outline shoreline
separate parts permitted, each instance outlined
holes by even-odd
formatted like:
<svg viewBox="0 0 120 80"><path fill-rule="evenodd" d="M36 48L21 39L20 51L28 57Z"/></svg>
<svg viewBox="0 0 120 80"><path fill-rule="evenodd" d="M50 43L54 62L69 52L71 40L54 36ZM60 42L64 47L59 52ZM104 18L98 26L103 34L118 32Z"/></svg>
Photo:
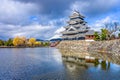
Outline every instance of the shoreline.
<svg viewBox="0 0 120 80"><path fill-rule="evenodd" d="M45 47L49 47L51 46L46 46L34 47L21 47L9 46L0 46L0 48L40 48Z"/></svg>

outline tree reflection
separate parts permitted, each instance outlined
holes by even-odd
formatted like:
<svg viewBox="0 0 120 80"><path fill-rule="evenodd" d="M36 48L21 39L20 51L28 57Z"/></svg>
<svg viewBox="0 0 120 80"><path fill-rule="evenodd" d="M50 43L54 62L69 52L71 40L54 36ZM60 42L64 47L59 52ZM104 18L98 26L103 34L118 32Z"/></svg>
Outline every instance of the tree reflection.
<svg viewBox="0 0 120 80"><path fill-rule="evenodd" d="M106 70L107 66L106 61L102 61L101 64L101 68L104 70Z"/></svg>
<svg viewBox="0 0 120 80"><path fill-rule="evenodd" d="M108 68L107 68L109 71L110 67L110 62L108 62Z"/></svg>
<svg viewBox="0 0 120 80"><path fill-rule="evenodd" d="M99 60L97 59L95 59L94 66L97 67L98 67L99 63Z"/></svg>
<svg viewBox="0 0 120 80"><path fill-rule="evenodd" d="M101 65L102 70L109 70L110 68L110 62L104 61L103 62L102 60Z"/></svg>

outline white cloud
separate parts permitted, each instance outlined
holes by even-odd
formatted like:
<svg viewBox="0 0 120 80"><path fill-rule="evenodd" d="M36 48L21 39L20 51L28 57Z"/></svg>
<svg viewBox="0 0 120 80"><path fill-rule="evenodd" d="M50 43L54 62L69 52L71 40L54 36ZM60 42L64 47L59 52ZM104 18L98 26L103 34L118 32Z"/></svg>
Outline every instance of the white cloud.
<svg viewBox="0 0 120 80"><path fill-rule="evenodd" d="M59 34L55 34L53 37L49 38L49 40L54 39L61 38L61 35Z"/></svg>
<svg viewBox="0 0 120 80"><path fill-rule="evenodd" d="M0 36L6 36L8 38L12 38L16 36L24 36L28 38L32 37L39 38L43 38L41 39L45 38L48 38L51 37L46 35L49 35L45 32L49 32L50 33L49 29L50 30L54 28L54 27L51 26L53 25L45 26L38 24L33 24L25 26L16 25L12 25L0 24L0 26L3 26L1 27L0 28L0 34L3 34ZM47 36L45 37L43 36L45 35Z"/></svg>
<svg viewBox="0 0 120 80"><path fill-rule="evenodd" d="M91 28L97 31L99 31L103 28L104 28L106 23L108 23L119 22L119 21L110 16L108 16L104 18L96 21L96 22L91 25Z"/></svg>
<svg viewBox="0 0 120 80"><path fill-rule="evenodd" d="M97 18L93 15L98 14L101 18L101 13L109 12L110 9L112 12L111 8L112 8L120 2L119 0L108 0L110 1L104 0L76 0L71 2L66 6L70 6L65 8L63 7L65 6L59 7L59 6L54 9L54 6L50 4L48 4L47 0L42 2L42 0L35 0L37 1L31 0L1 0L0 11L0 38L3 37L10 38L18 35L23 36L21 35L28 37L33 37L45 39L52 37L53 38L59 38L61 35L61 33L60 33L63 29L63 27L59 28L59 27L64 25L65 27L67 19L71 11L75 9L88 16L92 14L92 18L93 17ZM97 20L93 26L93 28L97 29L97 30L101 28L102 24L105 22L111 21L112 18L110 17L106 17L106 18L99 20ZM55 9L62 8L60 11ZM60 13L62 12L66 14L57 14ZM33 25L32 22L35 22ZM67 3L70 1L65 2ZM58 1L57 1L58 3L60 2ZM64 4L64 1L62 1L63 2ZM118 13L117 16L119 15ZM91 21L93 24L92 20ZM31 18L31 22L30 20ZM48 8L49 7L51 8ZM54 11L55 10L57 11ZM39 24L36 24L37 23Z"/></svg>
<svg viewBox="0 0 120 80"><path fill-rule="evenodd" d="M60 33L66 29L63 27L61 27L54 32L54 36L49 39L52 39L61 38L62 34Z"/></svg>
<svg viewBox="0 0 120 80"><path fill-rule="evenodd" d="M55 31L55 34L58 34L65 30L65 28L63 27L61 27Z"/></svg>
<svg viewBox="0 0 120 80"><path fill-rule="evenodd" d="M104 0L91 0L93 1L87 0L79 0L81 1L76 1L71 5L70 10L75 10L73 9L80 11L81 13L88 14L93 16L94 14L94 16L97 15L107 13L107 12L111 11L111 9L118 5L119 5L120 1L118 0L108 0L110 1Z"/></svg>
<svg viewBox="0 0 120 80"><path fill-rule="evenodd" d="M14 24L12 23L16 24L25 21L23 20L27 20L30 15L35 14L35 13L33 12L38 11L37 5L32 3L24 3L16 1L10 0L2 0L0 6L0 22ZM40 10L40 7L39 8Z"/></svg>
<svg viewBox="0 0 120 80"><path fill-rule="evenodd" d="M55 38L59 38L61 35L60 31L61 32L63 28L64 27L60 28L59 29L58 25L62 25L65 24L65 19L63 18L59 18L61 19L54 19L49 21L48 19L47 24L43 24L43 25L38 22L35 21L35 22L30 23L26 25L22 25L16 24L18 25L12 24L10 24L0 23L0 34L2 34L0 37L4 37L3 36L8 39L8 38L12 38L16 36L24 36L28 38L30 37L34 37L40 39L50 39L51 37Z"/></svg>

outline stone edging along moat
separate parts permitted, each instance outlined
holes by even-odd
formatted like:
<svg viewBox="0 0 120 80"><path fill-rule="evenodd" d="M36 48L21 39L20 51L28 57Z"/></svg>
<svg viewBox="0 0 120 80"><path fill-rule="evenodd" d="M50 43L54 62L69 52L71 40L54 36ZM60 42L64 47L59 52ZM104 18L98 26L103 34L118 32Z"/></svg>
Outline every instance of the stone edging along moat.
<svg viewBox="0 0 120 80"><path fill-rule="evenodd" d="M87 56L91 56L92 53L98 54L98 52L101 53L108 53L112 55L120 56L120 41L119 39L117 40L103 41L86 41L82 40L76 41L78 40L72 41L61 41L57 46L57 47L60 51L62 54L62 56L70 56L84 58Z"/></svg>

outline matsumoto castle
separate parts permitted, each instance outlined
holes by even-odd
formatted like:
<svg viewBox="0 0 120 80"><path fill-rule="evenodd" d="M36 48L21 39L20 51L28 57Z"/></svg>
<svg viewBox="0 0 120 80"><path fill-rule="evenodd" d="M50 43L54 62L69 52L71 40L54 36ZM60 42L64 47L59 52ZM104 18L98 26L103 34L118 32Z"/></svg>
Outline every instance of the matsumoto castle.
<svg viewBox="0 0 120 80"><path fill-rule="evenodd" d="M84 21L84 19L85 17L81 15L78 11L74 11L72 15L69 17L70 19L67 23L69 24L63 28L65 28L65 31L62 32L62 39L65 40L78 40L93 39L94 37L94 30L90 30L90 26L89 28L86 24L88 22Z"/></svg>

